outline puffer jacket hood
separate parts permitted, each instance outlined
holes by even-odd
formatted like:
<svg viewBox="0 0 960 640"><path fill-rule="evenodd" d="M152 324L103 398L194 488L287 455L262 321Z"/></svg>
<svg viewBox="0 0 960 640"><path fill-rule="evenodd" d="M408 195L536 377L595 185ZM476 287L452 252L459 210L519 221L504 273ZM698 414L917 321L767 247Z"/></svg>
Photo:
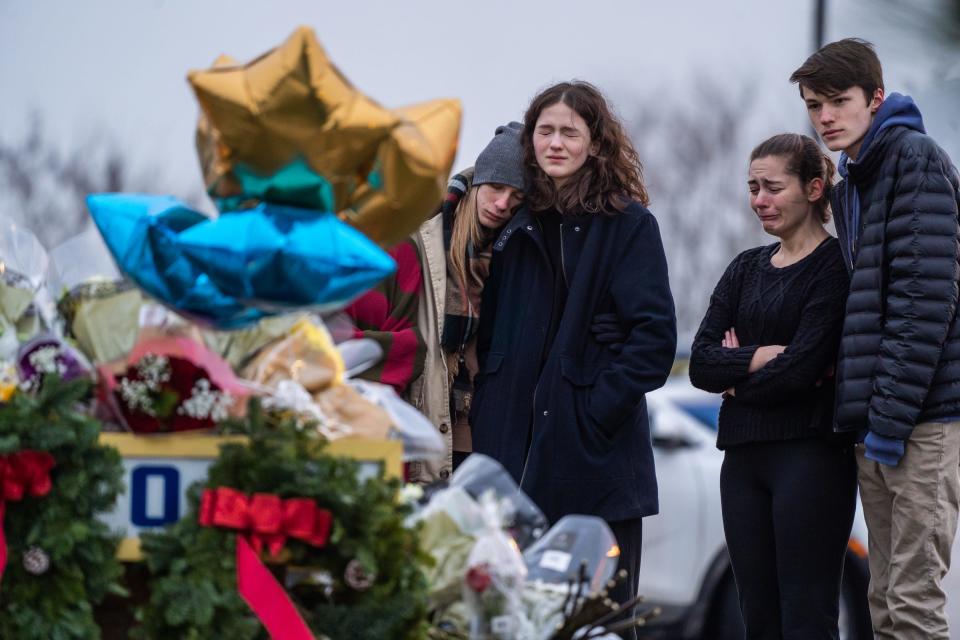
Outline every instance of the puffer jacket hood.
<svg viewBox="0 0 960 640"><path fill-rule="evenodd" d="M879 154L880 150L871 155L871 150L878 147L872 144L880 132L895 126L902 126L922 133L926 132L921 113L914 100L909 96L894 92L889 94L879 108L869 129L862 142L857 162L866 163L871 157ZM848 177L848 162L851 162L846 153L842 153L839 161L838 170L842 177Z"/></svg>

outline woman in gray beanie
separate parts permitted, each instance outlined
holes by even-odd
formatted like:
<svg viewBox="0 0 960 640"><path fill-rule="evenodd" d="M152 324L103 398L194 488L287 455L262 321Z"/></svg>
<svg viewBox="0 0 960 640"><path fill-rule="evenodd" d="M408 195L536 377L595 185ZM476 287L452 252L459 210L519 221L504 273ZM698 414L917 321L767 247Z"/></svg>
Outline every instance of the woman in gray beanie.
<svg viewBox="0 0 960 640"><path fill-rule="evenodd" d="M474 376L477 370L475 348L482 290L488 274L493 240L501 228L511 219L523 200L524 188L522 124L513 122L497 128L493 138L477 158L475 166L453 176L438 214L423 224L416 236L423 274L423 288L417 321L427 349L423 375L411 385L411 402L437 426L446 444L446 454L439 464L415 461L410 464L408 475L411 481L427 482L447 478L471 450L471 434L467 418L471 402Z"/></svg>

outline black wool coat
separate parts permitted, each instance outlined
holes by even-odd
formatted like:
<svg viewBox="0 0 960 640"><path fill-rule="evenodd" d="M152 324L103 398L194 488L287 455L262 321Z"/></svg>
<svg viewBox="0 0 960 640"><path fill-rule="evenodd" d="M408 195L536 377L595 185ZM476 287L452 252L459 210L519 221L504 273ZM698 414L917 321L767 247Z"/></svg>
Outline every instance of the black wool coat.
<svg viewBox="0 0 960 640"><path fill-rule="evenodd" d="M671 369L676 349L676 321L663 247L657 223L651 213L636 202L618 215L597 214L565 220L561 228L562 269L569 290L552 346L545 348L555 302L555 273L550 262L540 221L526 209L518 213L495 240L489 279L485 284L478 338L479 369L471 413L473 450L498 459L552 522L569 513L596 515L612 522L658 513L657 489L650 430L644 394L663 385ZM589 327L597 313L616 312L627 338L619 353L596 341Z"/></svg>
<svg viewBox="0 0 960 640"><path fill-rule="evenodd" d="M958 282L960 275L960 180L947 154L926 135L901 125L881 131L858 160L847 164L848 177L834 188L832 203L839 237L851 278L837 370L837 397L836 428L840 431L870 431L905 441L918 423L960 417L960 323L957 318ZM847 188L858 189L861 212L859 229L847 229ZM858 249L853 260L846 240L856 233Z"/></svg>

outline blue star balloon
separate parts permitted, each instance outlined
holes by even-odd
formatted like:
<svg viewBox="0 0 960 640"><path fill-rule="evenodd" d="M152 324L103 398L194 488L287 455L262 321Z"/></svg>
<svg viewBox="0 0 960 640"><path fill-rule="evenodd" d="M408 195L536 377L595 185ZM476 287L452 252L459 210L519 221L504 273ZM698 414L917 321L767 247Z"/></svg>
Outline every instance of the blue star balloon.
<svg viewBox="0 0 960 640"><path fill-rule="evenodd" d="M193 263L201 267L222 292L252 306L273 311L288 311L295 308L310 307L324 310L340 308L393 272L396 264L385 252L360 232L342 222L332 213L264 203L251 209L229 213L193 226L179 234L178 244Z"/></svg>
<svg viewBox="0 0 960 640"><path fill-rule="evenodd" d="M358 232L337 220L333 214L266 205L211 220L172 197L124 194L93 194L86 199L93 218L120 269L146 292L190 319L222 329L235 329L249 326L266 316L301 308L329 308L343 305L391 273L395 267L392 259Z"/></svg>

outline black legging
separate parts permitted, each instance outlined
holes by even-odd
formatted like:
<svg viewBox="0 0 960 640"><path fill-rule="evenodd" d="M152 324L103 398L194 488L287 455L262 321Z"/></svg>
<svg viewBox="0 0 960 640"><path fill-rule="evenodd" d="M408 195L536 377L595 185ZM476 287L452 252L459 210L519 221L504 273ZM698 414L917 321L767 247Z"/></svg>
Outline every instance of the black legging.
<svg viewBox="0 0 960 640"><path fill-rule="evenodd" d="M838 638L838 620L841 578L845 552L855 511L856 493L856 465L852 448L833 445L818 439L805 439L740 445L727 448L721 472L721 498L724 528L748 640L813 640Z"/></svg>
<svg viewBox="0 0 960 640"><path fill-rule="evenodd" d="M625 603L637 595L642 545L642 518L607 523L616 539L621 552L619 557L617 570L626 570L627 574L626 579L618 583L615 588L610 591L609 595L612 600L619 604ZM621 632L620 636L626 640L634 640L637 636L636 627ZM621 620L633 615L635 606L623 613L617 620Z"/></svg>

